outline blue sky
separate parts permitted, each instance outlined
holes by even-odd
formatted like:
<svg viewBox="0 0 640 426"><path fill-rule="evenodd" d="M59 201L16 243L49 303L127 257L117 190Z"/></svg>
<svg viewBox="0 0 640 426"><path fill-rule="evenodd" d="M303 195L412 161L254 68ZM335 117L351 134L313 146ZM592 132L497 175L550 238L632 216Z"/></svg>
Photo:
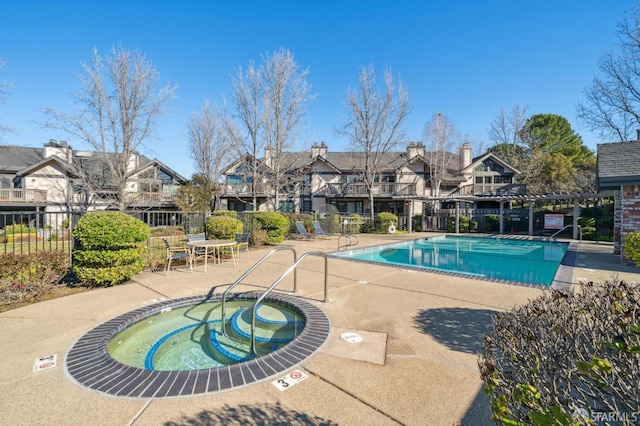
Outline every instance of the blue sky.
<svg viewBox="0 0 640 426"><path fill-rule="evenodd" d="M240 0L186 1L44 1L22 0L3 3L0 19L0 55L7 63L2 77L16 85L0 108L0 124L13 128L16 133L3 135L0 143L39 147L50 139L68 139L38 124L46 118L41 110L47 106L67 111L71 104L69 94L79 88L80 61L89 62L93 46L106 56L114 45L141 50L161 73L162 81L179 85L174 107L163 118L144 154L155 157L187 178L195 171L188 154L187 124L194 110L199 110L205 97L215 104L231 93L229 75L239 66L245 67L251 59L259 63L261 55L283 47L291 50L300 66L309 68L308 80L318 98L310 104L299 142L305 148L315 141L325 141L333 152L343 150L347 141L336 136L333 130L343 122L346 88L356 86L359 67L374 63L379 73L386 68L399 75L409 90L413 111L407 123L407 134L414 140L420 140L425 123L438 111L448 116L459 132L488 147L487 129L502 107L509 109L515 104L528 105L530 114L549 113L564 115L592 150L602 141L582 126L575 116L576 105L597 72L597 62L606 49L616 46L615 26L634 2L617 0L540 0L536 1L504 0L367 1L357 0L244 1ZM75 149L87 148L79 141L68 140Z"/></svg>

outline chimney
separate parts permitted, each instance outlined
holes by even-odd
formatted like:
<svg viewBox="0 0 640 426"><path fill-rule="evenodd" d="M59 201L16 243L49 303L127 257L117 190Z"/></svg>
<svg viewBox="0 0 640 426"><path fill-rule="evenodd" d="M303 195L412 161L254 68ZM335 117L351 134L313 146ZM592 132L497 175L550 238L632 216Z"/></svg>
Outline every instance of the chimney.
<svg viewBox="0 0 640 426"><path fill-rule="evenodd" d="M460 148L459 151L459 166L460 170L462 170L471 164L471 148L470 144L465 142Z"/></svg>
<svg viewBox="0 0 640 426"><path fill-rule="evenodd" d="M69 162L71 161L72 151L71 147L67 145L66 141L62 141L61 140L59 144L55 139L50 139L48 143L44 144L44 157L47 158L54 156L56 156L61 159Z"/></svg>
<svg viewBox="0 0 640 426"><path fill-rule="evenodd" d="M266 146L268 147L265 147L265 162L266 166L271 167L273 167L272 158L272 149L270 146Z"/></svg>
<svg viewBox="0 0 640 426"><path fill-rule="evenodd" d="M639 141L640 141L640 129L635 130L637 131L637 136L636 140Z"/></svg>
<svg viewBox="0 0 640 426"><path fill-rule="evenodd" d="M420 156L425 156L425 150L424 146L421 141L416 144L412 142L410 142L407 147L407 155L408 159L415 158L413 157Z"/></svg>
<svg viewBox="0 0 640 426"><path fill-rule="evenodd" d="M319 146L318 144L314 142L312 146L312 154L311 152L312 159L314 159L318 157L322 158L326 158L327 149L327 145L323 141Z"/></svg>

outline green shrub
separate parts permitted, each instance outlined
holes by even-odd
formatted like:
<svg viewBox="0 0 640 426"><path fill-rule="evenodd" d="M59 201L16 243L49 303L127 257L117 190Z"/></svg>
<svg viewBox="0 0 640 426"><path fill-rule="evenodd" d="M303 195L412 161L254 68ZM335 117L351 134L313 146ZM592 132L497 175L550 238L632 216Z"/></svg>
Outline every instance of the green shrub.
<svg viewBox="0 0 640 426"><path fill-rule="evenodd" d="M640 233L628 233L623 239L623 250L627 258L633 261L636 266L640 266Z"/></svg>
<svg viewBox="0 0 640 426"><path fill-rule="evenodd" d="M73 230L73 236L82 249L89 250L95 250L104 249L111 250L130 247L136 243L143 242L149 238L150 234L150 229L145 223L129 215L119 212L104 211L106 212L93 212L85 214L78 222Z"/></svg>
<svg viewBox="0 0 640 426"><path fill-rule="evenodd" d="M499 219L499 215L491 214L489 214L484 216L484 220L485 220L484 224L482 227L482 232L498 232L500 224Z"/></svg>
<svg viewBox="0 0 640 426"><path fill-rule="evenodd" d="M459 232L468 232L477 230L477 222L469 220L469 217L460 214L459 219ZM455 216L448 216L448 232L455 232L455 220L456 220Z"/></svg>
<svg viewBox="0 0 640 426"><path fill-rule="evenodd" d="M243 231L243 223L238 219L231 216L221 215L209 217L206 222L206 230L207 238L212 239L235 239L235 234Z"/></svg>
<svg viewBox="0 0 640 426"><path fill-rule="evenodd" d="M216 210L212 212L212 216L226 216L234 218L238 218L238 214L236 211L226 210Z"/></svg>
<svg viewBox="0 0 640 426"><path fill-rule="evenodd" d="M37 232L35 228L31 228L30 229L28 225L20 224L14 224L10 225L5 226L5 234L8 235L14 235L18 234L18 235L22 234L26 235L31 234L36 234Z"/></svg>
<svg viewBox="0 0 640 426"><path fill-rule="evenodd" d="M421 232L422 230L422 215L414 215L412 218L412 231L415 232Z"/></svg>
<svg viewBox="0 0 640 426"><path fill-rule="evenodd" d="M11 253L0 256L0 304L7 304L21 301L44 294L59 282L62 277L69 271L70 263L68 254L60 251L41 251L36 253L26 254L15 254Z"/></svg>
<svg viewBox="0 0 640 426"><path fill-rule="evenodd" d="M388 233L388 229L392 222L395 228L398 229L398 218L395 214L388 212L381 212L375 216L375 233Z"/></svg>
<svg viewBox="0 0 640 426"><path fill-rule="evenodd" d="M85 284L92 286L110 286L126 281L143 270L145 263L145 247L140 245L150 237L150 229L145 223L133 217L120 212L93 212L85 214L73 229L73 235L76 239L77 247L73 252L73 259L74 271Z"/></svg>
<svg viewBox="0 0 640 426"><path fill-rule="evenodd" d="M289 221L286 216L278 212L257 212L255 215L255 219L259 229L267 231L267 236L265 240L265 245L277 245L283 242L289 229Z"/></svg>
<svg viewBox="0 0 640 426"><path fill-rule="evenodd" d="M548 292L506 313L497 313L494 319L491 334L485 338L484 348L477 362L495 420L504 424L521 425L527 424L542 425L597 424L591 420L600 413L615 413L619 419L625 418L632 421L621 424L631 424L638 414L638 379L640 373L640 285L614 280L598 285L588 284L579 291L569 293Z"/></svg>

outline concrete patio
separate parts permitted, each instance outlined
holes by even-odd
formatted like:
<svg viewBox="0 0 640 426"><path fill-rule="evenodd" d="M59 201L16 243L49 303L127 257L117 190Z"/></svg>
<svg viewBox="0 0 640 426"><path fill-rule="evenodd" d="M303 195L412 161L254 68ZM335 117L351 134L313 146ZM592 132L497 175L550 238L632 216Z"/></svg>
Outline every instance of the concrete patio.
<svg viewBox="0 0 640 426"><path fill-rule="evenodd" d="M167 276L158 272L144 272L129 283L111 288L100 289L39 303L0 314L0 338L2 345L0 372L0 423L10 425L145 425L272 424L411 425L492 424L476 363L482 335L488 331L493 315L537 296L543 290L334 259L329 260L329 303L323 303L324 261L321 257L310 257L299 267L299 296L318 305L330 318L332 330L328 340L313 356L295 367L310 377L282 391L271 383L280 377L273 377L258 383L224 392L177 398L120 398L98 393L79 386L65 371L65 357L71 346L88 331L107 320L162 298L176 298L222 291L270 249L251 250L251 261L242 251L237 268L229 261L219 265L197 266L192 273L180 265ZM620 264L609 243L582 242L579 248L573 279L599 282L614 277L635 282L640 280L640 269ZM240 286L239 291L264 289L292 263L292 254L282 250L274 255ZM299 252L337 250L338 238L324 240L286 241ZM359 247L433 235L422 233L409 235L359 235ZM36 359L56 354L57 366L33 372ZM349 343L339 338L342 332L355 332L364 338L361 343ZM292 279L288 276L279 287L283 292L292 289Z"/></svg>

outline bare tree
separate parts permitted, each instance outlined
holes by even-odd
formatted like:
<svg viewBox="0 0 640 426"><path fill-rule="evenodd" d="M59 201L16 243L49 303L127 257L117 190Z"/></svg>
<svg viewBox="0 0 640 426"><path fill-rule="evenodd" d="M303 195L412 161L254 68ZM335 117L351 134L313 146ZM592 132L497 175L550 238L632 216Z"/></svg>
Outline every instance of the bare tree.
<svg viewBox="0 0 640 426"><path fill-rule="evenodd" d="M249 182L251 186L252 202L252 210L257 210L257 195L261 188L259 180L261 174L258 157L264 148L264 141L261 136L264 125L263 86L261 73L251 61L245 73L240 66L232 76L233 91L232 96L232 113L225 113L223 116L226 130L232 146L238 156L247 160L243 168L244 180ZM237 122L231 119L232 114Z"/></svg>
<svg viewBox="0 0 640 426"><path fill-rule="evenodd" d="M266 143L270 150L271 157L268 165L273 173L272 178L273 187L271 191L274 209L279 209L281 195L292 195L286 193L295 190L302 178L299 170L304 166L298 158L286 154L295 148L297 132L306 112L306 105L315 97L311 92L311 86L306 80L309 73L308 68L300 69L292 53L284 48L277 51L263 56L262 72L264 89L264 127Z"/></svg>
<svg viewBox="0 0 640 426"><path fill-rule="evenodd" d="M221 172L223 167L229 160L231 156L229 149L231 145L229 135L220 112L217 108L212 109L208 100L204 100L202 112L194 112L188 126L189 142L192 157L195 163L197 172L204 177L204 188L209 194L213 194L213 208L216 208L219 196Z"/></svg>
<svg viewBox="0 0 640 426"><path fill-rule="evenodd" d="M600 132L601 137L624 141L634 137L633 132L640 127L640 7L635 5L625 16L618 26L617 34L619 42L618 51L606 51L598 65L600 75L595 77L591 85L584 90L585 99L584 103L580 103L577 108L578 117L587 125L590 130Z"/></svg>
<svg viewBox="0 0 640 426"><path fill-rule="evenodd" d="M401 143L405 142L404 124L411 110L408 93L401 81L396 84L390 71L386 70L383 75L384 87L379 89L376 85L376 73L373 64L360 69L358 89L349 88L346 97L346 114L343 126L337 130L338 134L348 136L350 141L348 148L363 155L363 164L359 164L360 177L366 188L369 199L371 220L374 220L374 211L373 190L377 174L384 165L384 161L388 152L392 151Z"/></svg>
<svg viewBox="0 0 640 426"><path fill-rule="evenodd" d="M9 90L14 88L13 83L6 80L0 80L0 105L4 103L5 100L8 95ZM9 133L13 131L10 127L3 126L0 121L0 140L4 133ZM2 74L3 70L6 65L6 61L0 57L0 75Z"/></svg>
<svg viewBox="0 0 640 426"><path fill-rule="evenodd" d="M502 108L491 123L488 135L490 140L493 144L488 150L516 168L521 172L518 178L522 183L533 184L532 180L535 176L539 176L544 167L544 157L536 148L535 139L532 134L528 113L528 107L514 104L509 112ZM528 187L529 192L535 191L540 192L536 188L540 185L533 185Z"/></svg>
<svg viewBox="0 0 640 426"><path fill-rule="evenodd" d="M296 62L292 53L284 48L272 54L267 53L262 58L263 62L258 69L251 62L245 72L239 67L233 76L232 114L225 114L227 132L238 154L247 158L244 169L252 188L252 205L257 210L257 194L268 188L262 181L269 180L268 201L274 209L278 208L282 190L295 185L297 172L303 165L288 151L295 147L297 133L306 111L306 106L314 97L306 80L308 69L301 70ZM265 150L265 163L259 161L261 150ZM230 116L235 117L236 121L231 121Z"/></svg>
<svg viewBox="0 0 640 426"><path fill-rule="evenodd" d="M438 113L433 115L429 122L425 126L424 132L425 146L428 152L429 179L433 196L439 196L441 185L456 164L453 160L451 153L458 138L457 133L453 124L444 114Z"/></svg>
<svg viewBox="0 0 640 426"><path fill-rule="evenodd" d="M158 89L159 73L141 52L137 50L132 51L119 47L114 47L111 56L103 59L94 48L92 63L82 64L82 74L78 75L82 85L81 90L70 95L78 109L68 113L51 108L44 109L51 119L45 125L59 130L85 143L96 151L107 170L111 186L114 190L116 207L123 211L127 204L126 192L132 156L149 140L157 123L157 119L169 106L175 95L176 86L168 84Z"/></svg>

